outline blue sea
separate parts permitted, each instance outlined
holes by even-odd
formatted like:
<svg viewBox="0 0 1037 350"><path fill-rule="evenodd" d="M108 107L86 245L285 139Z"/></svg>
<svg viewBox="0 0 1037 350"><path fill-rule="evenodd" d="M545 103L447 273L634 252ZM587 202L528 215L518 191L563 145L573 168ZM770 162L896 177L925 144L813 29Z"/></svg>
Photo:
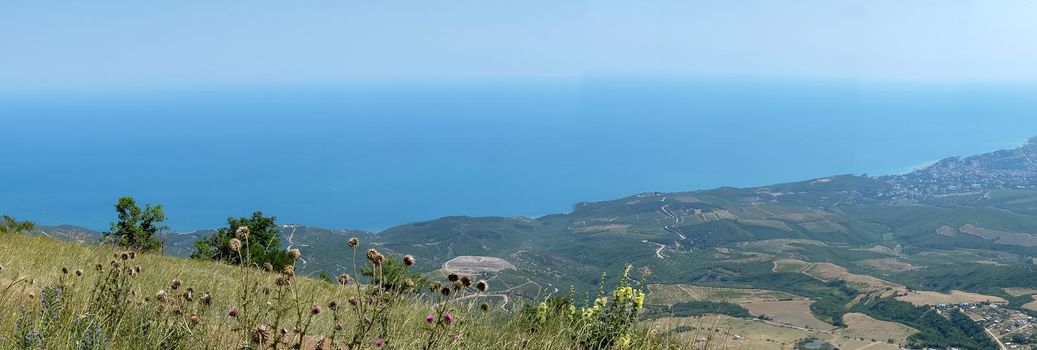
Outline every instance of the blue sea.
<svg viewBox="0 0 1037 350"><path fill-rule="evenodd" d="M450 215L539 215L569 211L575 202L611 199L647 191L678 191L730 186L754 186L841 174L889 174L905 172L947 156L976 154L1016 146L1037 133L1037 87L972 84L903 84L809 81L583 79L579 80L445 82L424 81L329 85L32 92L0 95L0 212L49 224L73 224L103 230L114 217L113 205L119 196L133 196L143 203L162 203L174 231L223 226L228 216L245 216L258 209L282 222L328 227L378 230L404 223Z"/></svg>

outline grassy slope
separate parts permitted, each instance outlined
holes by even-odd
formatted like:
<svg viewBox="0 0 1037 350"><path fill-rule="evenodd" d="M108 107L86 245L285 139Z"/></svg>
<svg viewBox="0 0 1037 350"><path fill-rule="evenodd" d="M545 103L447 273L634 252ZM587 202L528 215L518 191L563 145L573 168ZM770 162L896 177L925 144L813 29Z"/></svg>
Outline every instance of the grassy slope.
<svg viewBox="0 0 1037 350"><path fill-rule="evenodd" d="M5 293L0 293L0 346L7 349L15 339L14 324L18 316L19 305L27 305L31 308L38 303L41 288L57 284L62 275L60 271L63 266L73 271L80 269L86 272L83 277L68 276L65 305L72 315L84 314L87 297L97 275L93 268L95 263L108 263L116 249L64 242L44 237L5 235L0 242L0 292L15 280L28 279L35 283L18 283ZM185 348L231 348L239 342L231 329L236 321L226 315L226 310L237 303L236 290L240 285L238 267L215 263L141 253L133 263L140 266L143 272L133 280L133 290L138 296L131 299L140 301L146 296L152 298L159 289L169 290L169 282L175 278L182 280L185 288L190 287L197 291L210 291L213 296L213 304L210 310L201 315L205 319L201 322L214 331L210 335L196 334ZM458 312L460 321L454 331L462 337L459 342L450 344L450 348L471 349L521 349L526 348L549 349L568 349L570 345L557 332L549 331L532 335L520 328L511 316L501 312L487 312L475 311L470 307L461 307ZM424 316L433 309L427 302L415 299L406 303L393 318L394 323L385 338L400 349L418 348L425 341ZM350 289L311 279L299 278L295 282L299 292L309 302L322 305L331 299L342 301L351 296ZM316 318L310 334L330 334L332 327L330 315L326 312ZM114 348L135 348L141 345L128 338L131 334L124 334L113 337ZM263 273L263 283L270 283L274 275ZM132 334L137 325L128 325L122 330ZM30 293L37 298L30 299Z"/></svg>

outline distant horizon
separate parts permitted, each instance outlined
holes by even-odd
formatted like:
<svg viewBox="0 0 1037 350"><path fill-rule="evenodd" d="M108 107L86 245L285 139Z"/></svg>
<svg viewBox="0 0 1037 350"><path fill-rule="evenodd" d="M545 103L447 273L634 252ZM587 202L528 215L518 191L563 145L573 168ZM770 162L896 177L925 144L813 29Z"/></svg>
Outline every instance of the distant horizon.
<svg viewBox="0 0 1037 350"><path fill-rule="evenodd" d="M1037 121L1010 102L1037 96L1037 89L946 86L942 89L809 81L685 81L670 79L666 81L585 81L583 85L528 82L521 84L488 83L422 84L335 87L230 89L183 91L139 91L94 95L49 95L6 101L0 94L0 106L11 113L12 138L0 141L0 159L30 170L24 175L0 173L0 180L25 186L0 191L0 196L20 200L3 204L3 212L49 225L70 224L103 231L112 214L109 207L121 195L135 196L139 202L165 204L173 231L186 232L222 226L224 218L261 210L287 223L378 232L393 226L447 216L539 216L570 211L575 203L615 199L638 193L690 191L723 187L755 187L842 174L881 176L906 173L944 158L1018 147L1037 133ZM112 177L103 175L123 151L109 138L129 135L128 143L157 146L161 158L155 166L173 173L156 177L163 183L150 186L138 178L147 172ZM330 175L278 171L237 185L229 183L234 166L220 165L220 157L240 155L257 146L276 162L292 162ZM594 157L574 166L561 162L522 171L512 165L559 152ZM661 171L661 164L702 146L730 151L680 165L681 172ZM429 192L412 203L378 200L379 191L397 191L392 184L417 181L395 197L413 191ZM430 178L407 171L438 171L437 162L480 170ZM205 194L211 186L230 186L229 193L245 191L247 198L235 199ZM67 145L38 143L33 135L55 131ZM658 148L670 149L641 160L623 158L627 153ZM466 150L465 144L476 142L508 152L500 154ZM377 171L354 179L352 166L333 165L340 160ZM47 193L58 191L78 204L47 201ZM410 165L385 163L378 155L411 158ZM650 173L605 175L632 167L649 167ZM486 120L484 113L533 106ZM86 177L62 170L69 166L94 170ZM914 115L920 107L933 116L901 120L903 114ZM589 175L611 177L603 182L578 180ZM45 167L36 159L68 160ZM676 125L674 130L657 129L661 122ZM240 131L220 132L235 125L248 126ZM382 140L405 147L384 149ZM300 139L289 142L280 150L277 139ZM276 131L285 136L250 137ZM759 141L736 139L741 134L752 135ZM349 204L376 199L377 205ZM818 154L818 147L841 149ZM760 134L780 130L790 136ZM942 139L958 139L952 145L935 141ZM452 199L451 191L462 191L462 198ZM527 144L533 136L543 145ZM163 132L148 136L154 126ZM198 166L215 170L197 173ZM206 158L183 158L185 153ZM93 199L84 202L77 192ZM829 115L842 115L826 123Z"/></svg>

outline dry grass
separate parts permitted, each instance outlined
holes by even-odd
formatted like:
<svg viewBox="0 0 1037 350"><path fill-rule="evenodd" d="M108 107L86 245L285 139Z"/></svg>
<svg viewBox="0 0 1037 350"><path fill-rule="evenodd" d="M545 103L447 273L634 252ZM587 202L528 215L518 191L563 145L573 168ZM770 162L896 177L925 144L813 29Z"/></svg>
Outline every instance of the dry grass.
<svg viewBox="0 0 1037 350"><path fill-rule="evenodd" d="M784 299L801 299L797 296L784 292L759 289L709 287L686 284L656 284L649 286L649 302L658 305L670 305L681 302L692 301L705 301L739 303L766 301L774 301Z"/></svg>
<svg viewBox="0 0 1037 350"><path fill-rule="evenodd" d="M810 309L811 300L788 300L784 301L773 301L742 303L740 305L748 310L755 316L761 315L765 315L771 318L775 323L787 324L811 329L822 330L831 330L836 327L816 319Z"/></svg>
<svg viewBox="0 0 1037 350"><path fill-rule="evenodd" d="M1005 299L999 297L966 292L955 290L948 294L932 291L913 291L904 296L897 296L896 300L906 301L918 306L925 305L950 304L990 302L993 303L1008 303Z"/></svg>
<svg viewBox="0 0 1037 350"><path fill-rule="evenodd" d="M14 340L18 304L39 305L41 288L57 284L62 277L61 268L66 266L72 273L66 277L64 306L70 323L86 314L90 291L99 274L93 270L96 263L107 264L117 249L62 242L50 238L6 235L0 239L0 280L26 280L0 295L0 348L8 348ZM154 302L156 292L163 289L170 292L170 281L176 278L184 282L181 291L189 287L200 293L211 292L213 304L200 313L201 325L178 348L234 349L244 342L233 329L239 320L229 317L227 310L239 303L237 293L242 290L241 268L213 262L181 259L151 254L139 254L132 264L140 265L142 272L131 280L132 295L128 305L136 317L149 315L142 305L154 305L146 310L155 310L160 307ZM561 329L547 329L534 333L529 332L513 314L495 311L485 312L478 310L477 304L458 302L453 309L458 320L449 331L458 338L442 344L445 349L572 349L572 343ZM387 315L390 322L380 336L395 349L422 349L429 334L425 315L435 311L436 304L426 296L403 299L401 307L393 309ZM356 293L357 289L306 278L294 278L292 284L294 292L308 310L310 304L327 305L330 300L337 300L340 304ZM131 349L150 348L134 341L143 332L134 322L120 327L115 334L110 334L113 349ZM334 326L326 305L325 312L313 317L306 344L314 344L318 336L332 334ZM649 340L634 347L643 349L678 348L665 339L645 336L642 332L639 337ZM255 284L273 286L274 274L255 270ZM353 324L346 324L344 337L348 338L353 329ZM293 324L296 317L294 312L285 319L285 324ZM364 339L362 348L372 347L373 339ZM82 277L73 277L78 268L85 272ZM348 247L343 246L343 255L352 254ZM172 315L168 309L164 315Z"/></svg>
<svg viewBox="0 0 1037 350"><path fill-rule="evenodd" d="M725 316L708 315L700 317L666 318L652 321L648 324L658 332L665 334L669 332L678 339L692 344L701 343L703 338L711 334L714 339L723 339L725 349L745 349L749 350L762 349L792 349L797 341L808 338L822 339L842 349L896 350L901 348L895 344L888 344L880 327L852 331L853 335L843 334L841 330L833 331L807 330L766 323L758 320L742 319ZM734 341L735 336L740 338Z"/></svg>
<svg viewBox="0 0 1037 350"><path fill-rule="evenodd" d="M845 329L840 329L839 333L845 336L869 340L874 339L880 342L893 339L896 344L907 344L907 338L918 332L915 329L898 323L877 320L860 313L849 313L842 316L847 326Z"/></svg>

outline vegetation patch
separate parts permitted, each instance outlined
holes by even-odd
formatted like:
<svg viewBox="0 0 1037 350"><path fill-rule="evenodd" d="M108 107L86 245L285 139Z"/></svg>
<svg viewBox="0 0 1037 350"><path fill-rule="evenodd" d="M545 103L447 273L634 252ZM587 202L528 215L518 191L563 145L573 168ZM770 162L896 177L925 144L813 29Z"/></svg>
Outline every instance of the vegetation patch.
<svg viewBox="0 0 1037 350"><path fill-rule="evenodd" d="M945 304L976 303L988 302L993 303L1008 303L1005 299L995 296L953 290L949 293L944 293L932 291L915 291L907 292L906 295L901 294L896 297L897 300L907 302L917 306Z"/></svg>

